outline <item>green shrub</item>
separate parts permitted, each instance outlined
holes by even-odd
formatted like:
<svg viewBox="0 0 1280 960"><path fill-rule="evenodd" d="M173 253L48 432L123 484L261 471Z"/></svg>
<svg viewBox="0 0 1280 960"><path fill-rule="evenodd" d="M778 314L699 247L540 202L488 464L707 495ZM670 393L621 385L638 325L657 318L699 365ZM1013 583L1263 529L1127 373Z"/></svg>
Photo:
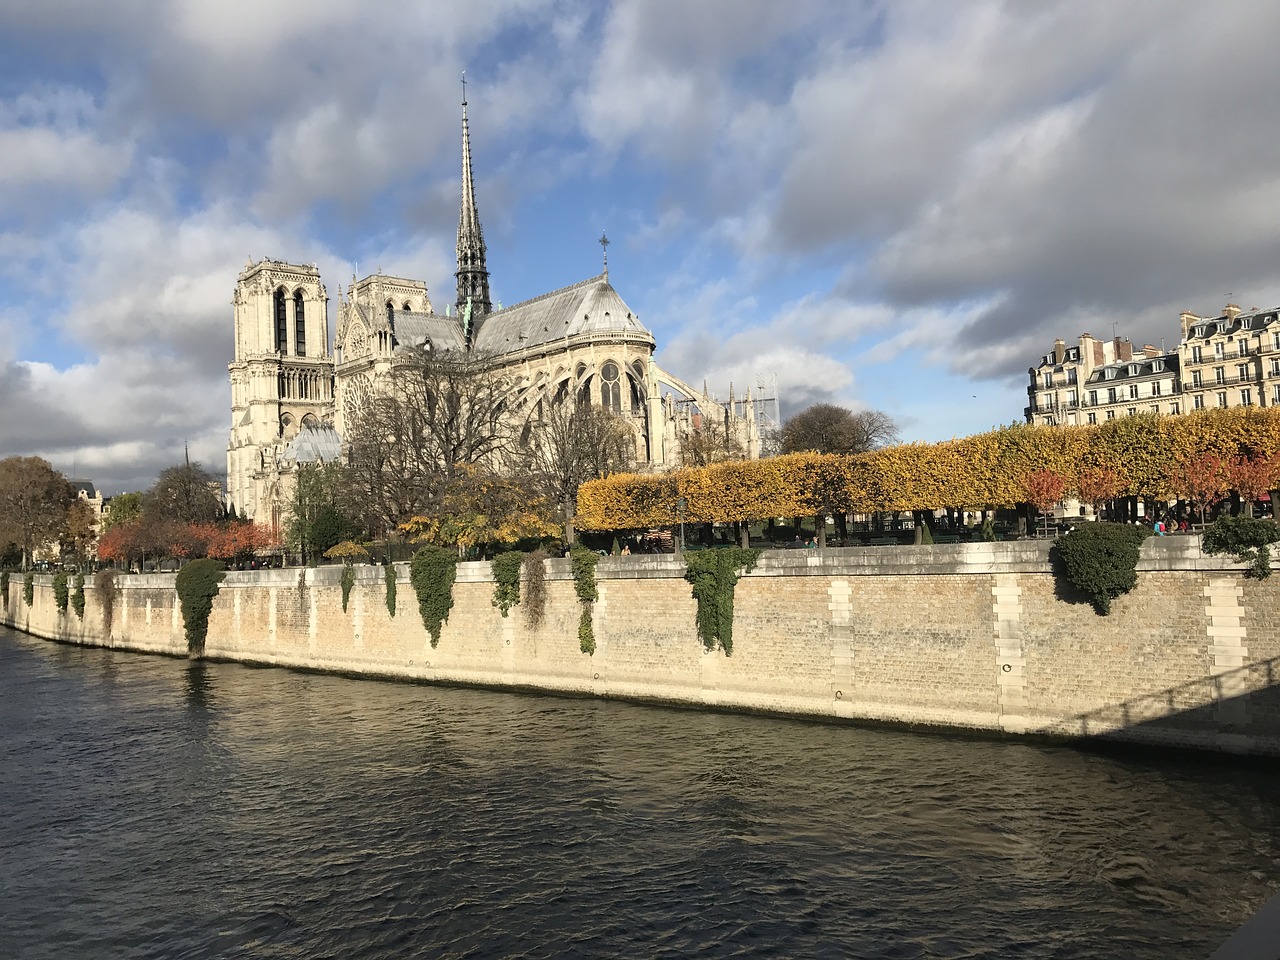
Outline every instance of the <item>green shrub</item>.
<svg viewBox="0 0 1280 960"><path fill-rule="evenodd" d="M342 604L343 611L347 612L350 594L355 582L355 578L353 566L350 562L344 562L340 580Z"/></svg>
<svg viewBox="0 0 1280 960"><path fill-rule="evenodd" d="M548 555L545 550L540 548L524 555L522 563L525 585L523 602L526 624L529 629L537 629L544 618L547 594L545 572L545 561Z"/></svg>
<svg viewBox="0 0 1280 960"><path fill-rule="evenodd" d="M997 537L995 530L994 521L992 517L985 517L982 523L980 532L981 540L987 542L992 542L996 541Z"/></svg>
<svg viewBox="0 0 1280 960"><path fill-rule="evenodd" d="M570 551L571 567L575 584L575 593L582 607L578 631L581 651L592 656L596 648L593 628L592 615L593 604L598 598L598 590L595 577L595 570L600 557L593 551L580 545L574 545Z"/></svg>
<svg viewBox="0 0 1280 960"><path fill-rule="evenodd" d="M393 564L388 563L384 565L384 578L386 593L385 600L388 611L391 617L396 615L397 595L396 572Z"/></svg>
<svg viewBox="0 0 1280 960"><path fill-rule="evenodd" d="M1053 553L1055 562L1071 586L1091 600L1099 615L1109 615L1112 599L1130 591L1137 583L1136 567L1141 543L1151 533L1146 527L1104 522L1080 524L1056 542Z"/></svg>
<svg viewBox="0 0 1280 960"><path fill-rule="evenodd" d="M693 595L697 602L696 622L698 634L707 650L713 650L718 643L729 657L732 652L732 634L735 587L741 573L751 572L760 556L760 550L735 547L709 550L685 555L686 568L685 579L693 585Z"/></svg>
<svg viewBox="0 0 1280 960"><path fill-rule="evenodd" d="M1271 557L1269 545L1280 540L1280 526L1273 521L1240 516L1221 516L1203 531L1203 547L1210 555L1231 554L1237 562L1252 564L1246 575L1256 579L1265 579L1271 575Z"/></svg>
<svg viewBox="0 0 1280 960"><path fill-rule="evenodd" d="M492 604L498 607L503 617L507 617L511 606L521 603L520 582L524 555L517 551L507 551L498 554L491 561L491 571L495 579L494 594Z"/></svg>
<svg viewBox="0 0 1280 960"><path fill-rule="evenodd" d="M94 580L94 585L99 597L99 601L102 612L104 635L109 637L112 629L116 586L116 572L113 568L97 571Z"/></svg>
<svg viewBox="0 0 1280 960"><path fill-rule="evenodd" d="M34 574L31 570L24 575L23 586L23 600L29 609L33 604L34 596Z"/></svg>
<svg viewBox="0 0 1280 960"><path fill-rule="evenodd" d="M84 575L78 571L73 581L70 603L78 618L83 620L85 607L84 582Z"/></svg>
<svg viewBox="0 0 1280 960"><path fill-rule="evenodd" d="M420 613L424 626L430 634L432 648L438 644L442 626L446 622L453 604L452 589L456 576L457 557L455 551L434 545L428 545L421 548L414 556L410 566L410 580L418 599Z"/></svg>
<svg viewBox="0 0 1280 960"><path fill-rule="evenodd" d="M203 654L207 633L208 621L219 586L225 576L225 569L222 563L216 559L205 558L190 562L180 570L176 578L175 586L180 602L189 653L198 657Z"/></svg>

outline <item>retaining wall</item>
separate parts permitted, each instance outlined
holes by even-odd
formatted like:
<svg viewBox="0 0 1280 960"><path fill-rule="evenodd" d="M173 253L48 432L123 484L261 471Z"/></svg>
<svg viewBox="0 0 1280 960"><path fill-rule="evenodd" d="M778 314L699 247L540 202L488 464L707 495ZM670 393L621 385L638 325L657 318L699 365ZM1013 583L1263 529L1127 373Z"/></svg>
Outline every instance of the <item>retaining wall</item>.
<svg viewBox="0 0 1280 960"><path fill-rule="evenodd" d="M577 636L579 612L567 561L549 561L547 615L538 630L529 630L519 605L504 619L493 605L488 563L460 563L450 619L434 649L423 627L405 564L397 565L398 602L394 618L387 609L382 569L359 566L347 611L341 609L340 567L228 573L213 607L205 653L208 657L350 673L702 705L831 718L1062 737L1103 736L1155 744L1280 757L1280 577L1248 581L1239 568L1202 555L1196 537L1147 540L1136 589L1115 602L1110 617L1098 617L1090 606L1062 598L1048 562L1048 544L1034 542L771 552L737 586L733 655L704 651L694 629L695 604L680 561L670 555L602 558L597 568L600 595L593 618L597 647L594 657L580 653ZM109 630L98 591L88 578L85 619L56 610L50 576L38 574L31 608L22 601L22 577L12 576L2 622L39 636L69 642L178 655L187 653L172 575L120 576Z"/></svg>

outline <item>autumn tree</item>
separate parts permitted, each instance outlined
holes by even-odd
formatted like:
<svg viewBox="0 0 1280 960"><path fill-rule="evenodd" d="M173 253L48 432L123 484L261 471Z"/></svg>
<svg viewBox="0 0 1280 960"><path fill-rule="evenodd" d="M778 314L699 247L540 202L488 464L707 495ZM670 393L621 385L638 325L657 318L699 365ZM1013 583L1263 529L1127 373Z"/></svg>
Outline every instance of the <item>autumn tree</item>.
<svg viewBox="0 0 1280 960"><path fill-rule="evenodd" d="M1221 501L1225 495L1227 487L1226 471L1220 457L1211 453L1204 453L1176 466L1173 472L1172 480L1175 493L1199 510L1202 526L1205 522L1206 511Z"/></svg>
<svg viewBox="0 0 1280 960"><path fill-rule="evenodd" d="M847 408L827 403L817 403L787 419L782 428L782 453L808 452L842 454L857 454L891 445L899 440L898 426L888 414L875 410L853 411Z"/></svg>
<svg viewBox="0 0 1280 960"><path fill-rule="evenodd" d="M1026 501L1034 506L1041 515L1045 533L1047 534L1048 516L1059 502L1063 499L1067 486L1065 478L1052 470L1038 470L1026 476L1022 482Z"/></svg>
<svg viewBox="0 0 1280 960"><path fill-rule="evenodd" d="M1226 482L1237 493L1251 516L1253 503L1260 500L1271 489L1277 473L1277 461L1272 457L1257 455L1233 457L1225 463Z"/></svg>
<svg viewBox="0 0 1280 960"><path fill-rule="evenodd" d="M1123 493L1126 482L1122 473L1117 468L1106 466L1099 466L1084 470L1079 476L1076 486L1076 492L1080 499L1090 505L1096 517L1100 514L1102 504L1115 499Z"/></svg>
<svg viewBox="0 0 1280 960"><path fill-rule="evenodd" d="M61 535L62 553L73 555L77 563L83 564L92 553L97 536L97 516L93 508L85 501L77 497L68 505Z"/></svg>
<svg viewBox="0 0 1280 960"><path fill-rule="evenodd" d="M34 551L59 537L64 528L67 510L76 497L65 476L57 471L46 461L38 457L13 456L0 461L0 545L12 543L21 548L23 569L30 565Z"/></svg>
<svg viewBox="0 0 1280 960"><path fill-rule="evenodd" d="M625 422L608 410L567 398L543 405L540 416L530 419L513 448L508 472L528 477L537 493L554 508L564 528L565 543L572 544L574 539L573 523L579 486L584 482L628 469L635 460L635 437Z"/></svg>

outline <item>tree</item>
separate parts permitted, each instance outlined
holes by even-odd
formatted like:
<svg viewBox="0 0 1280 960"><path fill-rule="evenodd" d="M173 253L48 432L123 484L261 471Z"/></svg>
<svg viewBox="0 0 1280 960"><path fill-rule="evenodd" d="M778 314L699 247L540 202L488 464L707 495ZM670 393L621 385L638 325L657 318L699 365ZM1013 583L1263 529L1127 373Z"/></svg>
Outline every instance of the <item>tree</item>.
<svg viewBox="0 0 1280 960"><path fill-rule="evenodd" d="M58 538L64 527L67 508L77 498L66 478L42 458L14 456L0 461L0 544L13 543L21 547L23 568L29 567L34 550Z"/></svg>
<svg viewBox="0 0 1280 960"><path fill-rule="evenodd" d="M712 414L695 416L692 431L679 438L679 456L681 467L701 467L723 462L746 459L746 449L727 424L725 412L717 408Z"/></svg>
<svg viewBox="0 0 1280 960"><path fill-rule="evenodd" d="M1222 500L1226 491L1226 475L1221 459L1213 453L1205 453L1176 466L1172 479L1173 487L1179 497L1188 501L1194 508L1198 508L1202 526L1205 522L1206 511Z"/></svg>
<svg viewBox="0 0 1280 960"><path fill-rule="evenodd" d="M144 494L140 492L131 492L119 494L110 498L107 503L102 519L101 529L104 534L118 524L136 519L142 514Z"/></svg>
<svg viewBox="0 0 1280 960"><path fill-rule="evenodd" d="M1098 517L1102 503L1119 498L1125 487L1125 478L1119 470L1105 465L1087 470L1081 473L1076 484L1076 490L1081 500L1089 504Z"/></svg>
<svg viewBox="0 0 1280 960"><path fill-rule="evenodd" d="M387 392L366 400L348 432L348 458L352 487L365 509L370 526L394 527L417 515L429 513L447 491L451 481L471 467L495 468L513 443L507 405L513 389L509 379L496 373L490 360L482 354L432 350L420 347L404 349L396 358Z"/></svg>
<svg viewBox="0 0 1280 960"><path fill-rule="evenodd" d="M92 552L97 536L96 524L97 518L93 508L86 502L77 497L68 506L61 536L62 551L64 555L69 553L74 556L77 563L84 563Z"/></svg>
<svg viewBox="0 0 1280 960"><path fill-rule="evenodd" d="M1263 456L1241 457L1233 458L1226 463L1225 468L1227 480L1231 488L1238 494L1251 516L1253 503L1269 491L1277 473L1277 462L1273 457Z"/></svg>
<svg viewBox="0 0 1280 960"><path fill-rule="evenodd" d="M352 517L360 512L349 506L352 500L348 471L340 462L298 464L290 517L285 530L284 540L288 546L299 551L305 562L308 557L314 558L341 541L355 538L359 531Z"/></svg>
<svg viewBox="0 0 1280 960"><path fill-rule="evenodd" d="M845 454L857 454L895 444L899 437L898 427L889 415L878 410L853 411L847 408L827 403L817 403L792 416L784 423L782 431L782 453L809 452Z"/></svg>
<svg viewBox="0 0 1280 960"><path fill-rule="evenodd" d="M570 544L574 541L573 521L578 490L582 483L629 468L634 461L635 443L629 427L617 416L605 409L565 398L558 403L551 403L539 419L531 419L513 453L513 473L530 477L537 493L556 508L564 525L565 542Z"/></svg>
<svg viewBox="0 0 1280 960"><path fill-rule="evenodd" d="M188 524L208 523L221 519L224 513L217 480L196 461L164 470L143 499L143 512L154 518Z"/></svg>
<svg viewBox="0 0 1280 960"><path fill-rule="evenodd" d="M1044 530L1047 535L1048 515L1063 498L1067 486L1065 478L1052 470L1039 470L1028 475L1023 482L1024 492L1028 503L1032 504L1043 517Z"/></svg>

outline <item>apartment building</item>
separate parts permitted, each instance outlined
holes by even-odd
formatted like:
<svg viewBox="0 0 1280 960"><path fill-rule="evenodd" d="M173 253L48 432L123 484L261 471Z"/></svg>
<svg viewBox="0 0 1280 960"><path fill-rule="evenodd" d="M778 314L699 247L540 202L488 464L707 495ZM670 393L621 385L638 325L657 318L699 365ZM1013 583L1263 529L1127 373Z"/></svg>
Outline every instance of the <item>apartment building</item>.
<svg viewBox="0 0 1280 960"><path fill-rule="evenodd" d="M1028 405L1023 411L1027 422L1057 425L1091 424L1147 412L1176 415L1199 409L1223 407L1280 405L1280 308L1242 312L1236 304L1228 304L1219 317L1203 317L1189 311L1181 314L1181 341L1174 350L1165 351L1148 344L1137 352L1129 340L1099 341L1086 333L1070 348L1061 338L1036 367L1029 368Z"/></svg>

